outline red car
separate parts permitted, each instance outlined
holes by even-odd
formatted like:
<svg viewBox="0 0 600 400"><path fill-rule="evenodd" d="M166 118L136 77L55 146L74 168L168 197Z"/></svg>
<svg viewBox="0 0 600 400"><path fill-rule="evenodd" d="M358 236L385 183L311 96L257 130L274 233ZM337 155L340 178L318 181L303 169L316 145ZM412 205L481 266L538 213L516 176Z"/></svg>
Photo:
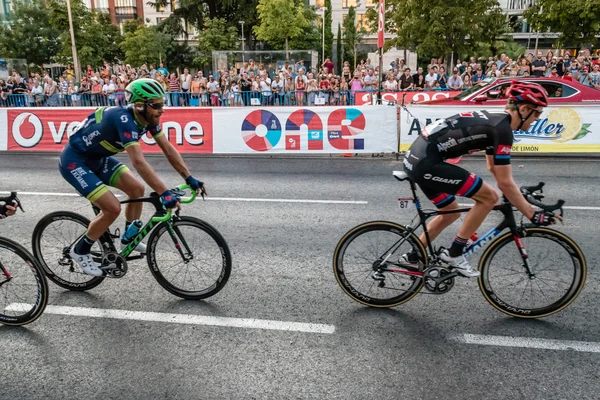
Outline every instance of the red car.
<svg viewBox="0 0 600 400"><path fill-rule="evenodd" d="M585 103L592 104L595 102L600 105L600 90L584 85L576 81L565 80L557 78L542 77L495 78L491 77L485 79L469 89L451 98L427 101L419 104L440 105L462 105L466 106L479 105L504 105L506 101L504 94L506 90L514 80L536 83L545 88L548 94L550 104Z"/></svg>

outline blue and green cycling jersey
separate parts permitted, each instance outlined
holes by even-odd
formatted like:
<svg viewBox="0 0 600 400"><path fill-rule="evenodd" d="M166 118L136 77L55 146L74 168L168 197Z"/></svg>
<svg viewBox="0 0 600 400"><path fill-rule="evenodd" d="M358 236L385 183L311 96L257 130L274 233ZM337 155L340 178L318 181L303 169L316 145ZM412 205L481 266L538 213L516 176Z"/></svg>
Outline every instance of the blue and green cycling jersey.
<svg viewBox="0 0 600 400"><path fill-rule="evenodd" d="M95 158L100 158L110 156L123 151L133 145L139 145L139 141L148 131L154 139L163 134L160 126L150 127L142 127L136 119L132 105L124 107L119 106L113 107L101 107L87 117L74 131L68 140L73 149L82 154Z"/></svg>

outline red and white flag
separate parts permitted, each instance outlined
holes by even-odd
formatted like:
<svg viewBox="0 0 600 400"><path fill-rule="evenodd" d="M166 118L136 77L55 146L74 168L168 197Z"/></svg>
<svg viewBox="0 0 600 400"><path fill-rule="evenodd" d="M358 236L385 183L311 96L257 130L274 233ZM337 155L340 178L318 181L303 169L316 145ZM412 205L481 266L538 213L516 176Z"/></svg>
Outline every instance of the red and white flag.
<svg viewBox="0 0 600 400"><path fill-rule="evenodd" d="M382 48L384 45L384 24L385 4L385 0L379 0L378 11L378 43L377 41L378 48Z"/></svg>

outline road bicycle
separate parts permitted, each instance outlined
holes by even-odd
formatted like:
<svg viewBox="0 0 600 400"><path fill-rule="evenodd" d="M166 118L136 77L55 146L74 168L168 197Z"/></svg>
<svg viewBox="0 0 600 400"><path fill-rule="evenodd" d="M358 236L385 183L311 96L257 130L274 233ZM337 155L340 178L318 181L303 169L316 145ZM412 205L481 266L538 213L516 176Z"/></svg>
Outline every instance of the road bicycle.
<svg viewBox="0 0 600 400"><path fill-rule="evenodd" d="M464 254L468 259L479 251L484 250L478 265L480 273L479 287L485 299L498 310L513 317L526 318L539 318L557 313L572 303L582 290L586 279L587 269L586 260L579 246L565 234L549 228L522 222L517 224L514 214L515 210L504 195L502 203L495 206L494 210L503 214L504 218L502 222L466 247ZM334 272L338 283L345 293L358 302L373 307L393 307L403 304L415 297L424 286L429 293L441 295L453 289L456 277L463 277L456 270L439 259L438 255L442 248L435 249L431 243L425 222L432 216L468 212L471 208L465 207L449 211L423 210L416 193L416 184L403 171L394 171L393 176L400 181L409 181L413 197L398 199L401 210L416 206L417 214L409 226L386 221L372 221L354 227L342 237L335 250L333 260ZM522 193L530 204L549 212L559 210L562 217L564 201L560 200L555 205L546 205L541 202L544 183L540 182L537 186L520 188ZM428 241L427 248L414 232L421 226ZM402 255L413 253L419 259L412 264Z"/></svg>
<svg viewBox="0 0 600 400"><path fill-rule="evenodd" d="M30 252L19 244L5 237L0 237L0 323L17 326L28 324L40 317L47 305L49 288L44 272L40 264ZM11 196L0 198L0 203L15 204L24 212L23 208L16 192L11 192Z"/></svg>
<svg viewBox="0 0 600 400"><path fill-rule="evenodd" d="M179 209L175 213L165 209L157 193L152 193L150 197L124 200L120 204L144 202L152 204L157 210L146 225L142 227L126 248L118 252L114 243L120 240L120 232L118 228L112 233L109 228L92 248L92 257L106 271L106 276L98 277L84 274L80 267L69 255L70 250L80 239L85 232L90 221L85 217L74 212L64 211L53 212L43 217L36 226L33 233L33 252L40 261L48 279L63 288L76 291L85 291L97 286L107 278L122 278L127 274L129 261L146 258L152 275L161 286L172 294L185 299L202 299L215 295L225 286L231 273L232 263L230 251L225 240L217 230L203 220L193 217L179 215ZM187 185L181 185L172 191L181 197L181 204L194 202L197 194ZM132 255L136 246L149 234L146 254ZM95 215L101 211L92 204ZM185 197L188 189L192 191L190 197Z"/></svg>

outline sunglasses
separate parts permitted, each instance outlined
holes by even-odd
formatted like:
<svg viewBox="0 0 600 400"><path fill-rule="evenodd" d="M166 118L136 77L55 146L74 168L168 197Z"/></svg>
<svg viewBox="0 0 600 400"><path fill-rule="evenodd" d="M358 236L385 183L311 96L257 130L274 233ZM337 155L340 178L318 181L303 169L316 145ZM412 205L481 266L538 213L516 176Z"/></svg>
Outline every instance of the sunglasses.
<svg viewBox="0 0 600 400"><path fill-rule="evenodd" d="M542 111L534 109L529 108L531 109L530 110L533 116L537 119L540 117L543 112L543 109Z"/></svg>
<svg viewBox="0 0 600 400"><path fill-rule="evenodd" d="M147 102L146 105L155 110L159 110L163 109L165 105L163 102L159 103L153 103Z"/></svg>

